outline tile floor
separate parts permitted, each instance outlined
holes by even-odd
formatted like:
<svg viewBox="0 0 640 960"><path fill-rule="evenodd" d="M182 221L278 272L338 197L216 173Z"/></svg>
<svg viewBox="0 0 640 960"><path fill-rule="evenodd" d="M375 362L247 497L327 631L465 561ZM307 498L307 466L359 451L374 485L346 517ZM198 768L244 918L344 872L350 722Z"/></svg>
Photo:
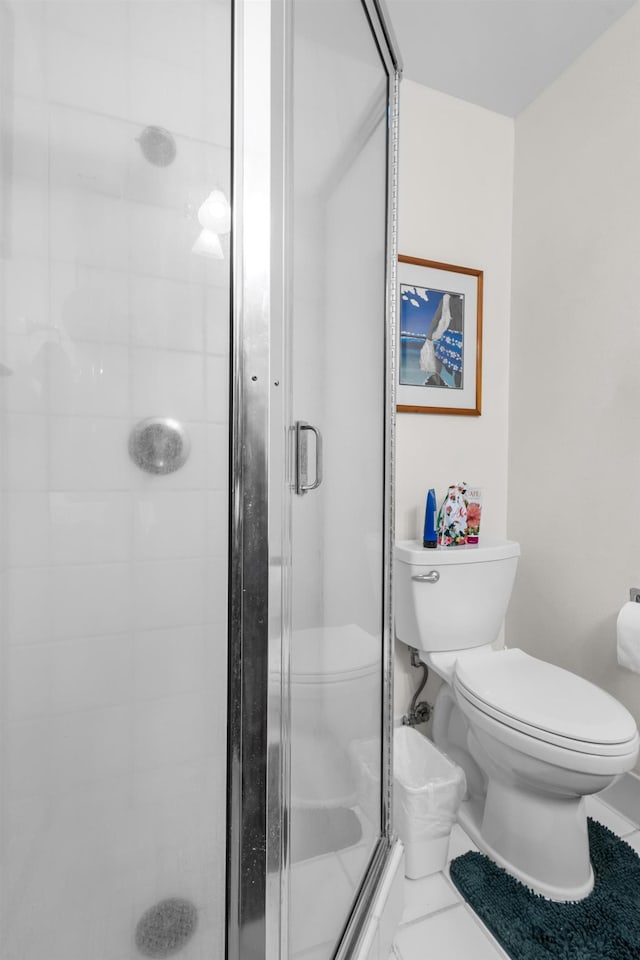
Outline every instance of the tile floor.
<svg viewBox="0 0 640 960"><path fill-rule="evenodd" d="M449 879L448 870L419 880L405 880L405 909L389 960L424 960L426 955L442 960L504 960L508 956L497 943L476 915L466 904ZM640 852L640 822L633 822L600 799L589 797L586 802L589 816L602 823ZM470 849L477 849L459 825L454 825L449 850L449 861Z"/></svg>

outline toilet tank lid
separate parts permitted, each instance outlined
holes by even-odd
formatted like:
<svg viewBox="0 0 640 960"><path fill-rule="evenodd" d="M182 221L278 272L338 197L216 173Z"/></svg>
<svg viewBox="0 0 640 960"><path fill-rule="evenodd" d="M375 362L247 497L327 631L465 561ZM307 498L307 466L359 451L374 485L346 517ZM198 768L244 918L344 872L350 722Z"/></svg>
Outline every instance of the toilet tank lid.
<svg viewBox="0 0 640 960"><path fill-rule="evenodd" d="M520 556L520 547L518 542L503 539L481 536L479 544L450 547L439 547L435 549L423 548L421 541L415 540L396 541L394 555L397 561L417 566L425 566L434 567L450 564L465 564L507 559Z"/></svg>

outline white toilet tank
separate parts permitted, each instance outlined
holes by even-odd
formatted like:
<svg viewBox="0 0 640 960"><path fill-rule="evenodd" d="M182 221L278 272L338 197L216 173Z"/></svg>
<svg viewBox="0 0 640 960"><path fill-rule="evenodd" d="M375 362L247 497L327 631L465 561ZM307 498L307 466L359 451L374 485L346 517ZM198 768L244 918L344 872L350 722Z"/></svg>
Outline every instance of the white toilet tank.
<svg viewBox="0 0 640 960"><path fill-rule="evenodd" d="M394 550L395 626L397 638L405 644L427 652L459 650L492 643L497 637L509 603L520 553L519 543L483 537L478 545L425 549L418 540L397 542Z"/></svg>

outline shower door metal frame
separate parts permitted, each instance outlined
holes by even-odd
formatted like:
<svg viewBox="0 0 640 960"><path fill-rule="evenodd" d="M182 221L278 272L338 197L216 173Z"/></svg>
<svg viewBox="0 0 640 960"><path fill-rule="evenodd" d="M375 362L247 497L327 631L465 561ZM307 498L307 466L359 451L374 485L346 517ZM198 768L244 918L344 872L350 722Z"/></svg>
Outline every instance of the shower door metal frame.
<svg viewBox="0 0 640 960"><path fill-rule="evenodd" d="M287 904L290 731L288 709L289 624L286 616L291 558L289 488L292 476L288 356L285 345L290 287L288 245L291 98L292 0L233 0L232 320L229 588L229 705L227 842L227 960L279 960L287 955ZM389 21L379 0L360 0L388 76L388 105L385 448L382 770L382 831L335 959L355 957L395 843L392 821L393 643L391 598L395 392L395 292L398 90L401 67ZM282 574L282 589L269 591L271 570Z"/></svg>
<svg viewBox="0 0 640 960"><path fill-rule="evenodd" d="M396 311L397 307L397 250L399 98L402 64L393 30L383 0L361 0L388 79L387 192L387 254L385 283L386 297L385 349L386 365L385 378L384 475L383 602L383 685L381 731L381 799L382 805L381 834L334 960L350 960L356 956L361 960L360 948L379 892L385 880L393 854L398 843L393 824L393 657L394 644L392 591L395 477L396 369L397 359Z"/></svg>
<svg viewBox="0 0 640 960"><path fill-rule="evenodd" d="M269 440L270 423L280 404L280 380L273 340L282 324L278 279L283 273L281 242L283 199L276 171L283 172L284 115L275 108L280 76L284 75L284 48L278 39L286 7L280 2L233 0L232 255L232 344L231 383L232 425L230 466L229 717L227 839L227 912L226 953L228 960L264 960L279 957L282 854L282 817L274 817L274 806L283 807L284 790L282 753L285 694L282 678L275 697L269 685L269 664L278 658L269 637L269 622L280 615L269 602L269 556L280 555L280 525L274 521L269 472L272 464L281 464L284 450L274 451Z"/></svg>

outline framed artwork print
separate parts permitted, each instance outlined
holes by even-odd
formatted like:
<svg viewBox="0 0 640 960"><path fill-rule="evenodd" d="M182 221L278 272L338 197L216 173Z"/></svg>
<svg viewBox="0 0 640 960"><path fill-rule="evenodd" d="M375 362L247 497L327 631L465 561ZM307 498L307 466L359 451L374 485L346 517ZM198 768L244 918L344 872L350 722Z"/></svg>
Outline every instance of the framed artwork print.
<svg viewBox="0 0 640 960"><path fill-rule="evenodd" d="M481 415L482 312L483 271L405 256L398 256L398 334L399 354L397 396L397 411L404 412L467 415Z"/></svg>

